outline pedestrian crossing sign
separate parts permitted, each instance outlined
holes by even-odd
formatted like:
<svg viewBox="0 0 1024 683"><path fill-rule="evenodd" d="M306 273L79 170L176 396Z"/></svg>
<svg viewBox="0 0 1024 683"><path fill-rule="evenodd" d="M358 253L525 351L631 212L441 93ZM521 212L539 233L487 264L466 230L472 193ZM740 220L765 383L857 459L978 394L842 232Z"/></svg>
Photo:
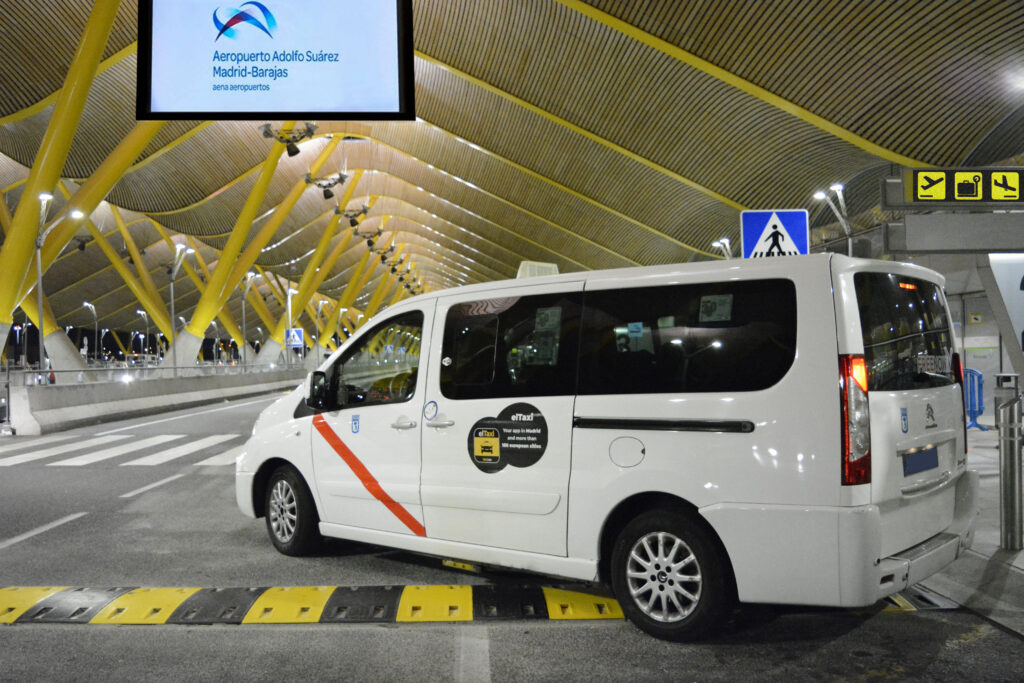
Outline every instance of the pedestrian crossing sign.
<svg viewBox="0 0 1024 683"><path fill-rule="evenodd" d="M743 211L741 215L741 227L742 249L744 258L756 258L803 254L809 254L809 216L805 209L797 210L773 210Z"/></svg>
<svg viewBox="0 0 1024 683"><path fill-rule="evenodd" d="M304 330L301 328L288 328L286 334L286 348L302 348L304 345Z"/></svg>

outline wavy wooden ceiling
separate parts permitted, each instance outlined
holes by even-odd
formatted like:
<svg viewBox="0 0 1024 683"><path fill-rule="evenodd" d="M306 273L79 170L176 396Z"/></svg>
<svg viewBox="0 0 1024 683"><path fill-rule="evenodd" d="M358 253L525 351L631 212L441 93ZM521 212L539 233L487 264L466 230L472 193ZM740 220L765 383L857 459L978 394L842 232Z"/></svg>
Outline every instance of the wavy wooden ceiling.
<svg viewBox="0 0 1024 683"><path fill-rule="evenodd" d="M707 0L413 0L417 122L319 122L318 137L302 144L299 157L283 157L255 225L259 228L323 148L328 134L345 136L321 172L365 169L350 206L374 203L359 234L382 230L400 244L433 287L513 277L520 260L550 261L566 271L718 258L710 242L725 235L737 243L740 209L803 206L813 211L816 240L834 234L836 225L811 197L815 189L844 181L855 225L865 229L877 220L878 184L892 165L1020 164L1024 153L1024 2L946 0L777 0L770 2ZM204 259L214 264L269 147L253 122L190 122L168 124L107 198L123 212L159 287L170 251L152 224L198 239ZM52 112L53 96L61 85L92 3L88 0L5 0L0 7L0 187L12 211ZM85 179L133 126L137 3L123 0L63 174L72 182ZM70 247L46 275L45 287L62 324L92 324L81 300L104 300L104 327L130 325L136 303L100 251L82 232L84 250ZM300 277L335 206L312 187L285 219L258 264L281 277ZM341 293L367 246L353 238L320 289L327 296ZM187 315L199 294L189 282L178 285L178 310ZM118 228L108 208L99 209L93 219L108 236ZM378 264L361 301L387 270ZM280 308L267 287L262 288L272 310ZM332 247L351 229L344 220Z"/></svg>

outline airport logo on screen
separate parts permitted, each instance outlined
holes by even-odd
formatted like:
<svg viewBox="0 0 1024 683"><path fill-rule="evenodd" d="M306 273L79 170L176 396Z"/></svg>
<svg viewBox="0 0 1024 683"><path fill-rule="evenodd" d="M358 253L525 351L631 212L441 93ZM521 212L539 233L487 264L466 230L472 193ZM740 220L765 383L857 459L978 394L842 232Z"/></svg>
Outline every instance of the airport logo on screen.
<svg viewBox="0 0 1024 683"><path fill-rule="evenodd" d="M213 22L218 31L215 41L224 36L230 39L237 39L239 31L234 28L238 25L244 23L251 24L272 38L277 25L273 13L263 4L253 1L242 3L241 8L251 5L260 11L263 17L263 22L244 9L231 8L226 11L232 15L226 22L222 22L218 16L219 8L213 12Z"/></svg>
<svg viewBox="0 0 1024 683"><path fill-rule="evenodd" d="M238 51L215 49L213 55L212 74L215 81L212 86L213 91L245 92L250 91L270 91L275 81L287 79L291 76L288 65L299 63L310 64L328 64L340 62L340 53L321 50L305 50L292 48L279 50L242 50ZM223 36L244 42L246 37L240 31L248 25L255 27L251 32L253 36L260 37L260 32L273 40L278 21L269 8L261 3L251 0L241 4L239 8L230 8L225 11L231 16L223 23L217 14L225 8L217 8L213 14L213 23L217 31L215 43ZM254 14L257 9L262 16L262 20ZM226 83L217 80L228 80L234 82ZM241 79L248 82L237 82Z"/></svg>

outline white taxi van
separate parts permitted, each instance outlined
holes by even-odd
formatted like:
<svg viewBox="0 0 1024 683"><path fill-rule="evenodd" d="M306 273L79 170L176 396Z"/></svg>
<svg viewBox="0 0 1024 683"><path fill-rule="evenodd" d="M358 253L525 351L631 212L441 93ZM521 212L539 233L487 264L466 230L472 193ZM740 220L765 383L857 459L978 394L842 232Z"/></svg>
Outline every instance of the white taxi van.
<svg viewBox="0 0 1024 683"><path fill-rule="evenodd" d="M236 468L237 504L249 517L265 517L271 542L286 555L307 554L322 535L609 584L630 620L657 637L681 641L710 633L728 616L735 601L853 607L871 604L942 569L972 544L978 475L967 469L962 373L940 275L920 267L822 254L818 255L578 273L477 285L418 296L390 308L365 325L297 389L261 414Z"/></svg>

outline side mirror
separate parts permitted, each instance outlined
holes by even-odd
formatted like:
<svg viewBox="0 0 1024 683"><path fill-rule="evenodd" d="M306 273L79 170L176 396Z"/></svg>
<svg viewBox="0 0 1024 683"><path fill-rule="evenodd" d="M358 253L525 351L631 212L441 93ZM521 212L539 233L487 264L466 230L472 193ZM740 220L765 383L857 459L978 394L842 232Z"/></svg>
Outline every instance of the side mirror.
<svg viewBox="0 0 1024 683"><path fill-rule="evenodd" d="M323 410L327 408L328 398L328 386L326 373L319 371L314 371L309 375L308 384L308 389L306 399L306 405L311 408L319 410Z"/></svg>

